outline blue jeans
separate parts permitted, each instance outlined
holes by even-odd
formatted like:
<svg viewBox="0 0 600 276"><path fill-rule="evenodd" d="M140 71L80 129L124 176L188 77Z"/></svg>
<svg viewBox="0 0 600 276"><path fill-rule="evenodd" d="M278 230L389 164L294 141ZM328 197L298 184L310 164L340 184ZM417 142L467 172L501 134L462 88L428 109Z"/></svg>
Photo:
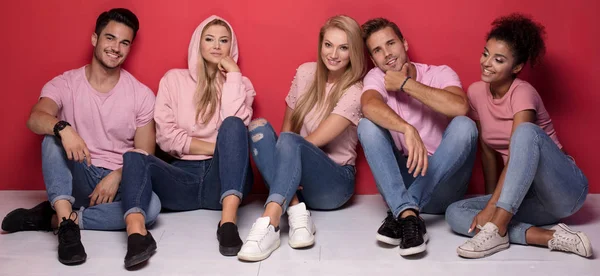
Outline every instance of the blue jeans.
<svg viewBox="0 0 600 276"><path fill-rule="evenodd" d="M89 207L90 200L88 196L92 193L100 181L112 171L104 168L98 167L92 165L88 167L86 164L68 160L65 152L59 139L53 136L45 136L42 143L42 166L43 176L49 200L53 206L56 201L61 200L68 200L72 205L73 209L81 209L78 211L79 225L81 229L102 230L121 230L127 228L123 219L123 210L120 202L122 194L118 191L112 203L105 203ZM151 195L148 215L146 218L146 224L150 225L154 223L161 209L160 201L156 195Z"/></svg>
<svg viewBox="0 0 600 276"><path fill-rule="evenodd" d="M588 180L572 159L559 149L550 137L537 125L530 123L523 123L517 127L511 138L510 147L510 157L505 178L500 197L496 205L514 215L509 225L508 230L510 242L520 244L526 244L526 232L530 227L557 223L561 219L571 215L580 209L586 198L588 191ZM447 209L446 219L454 232L472 237L473 233L467 233L474 217L485 208L492 195L488 195L459 201L453 204Z"/></svg>
<svg viewBox="0 0 600 276"><path fill-rule="evenodd" d="M336 209L342 206L350 199L354 192L355 182L355 168L351 165L340 166L336 163L324 152L297 134L289 132L283 132L278 139L272 126L266 120L264 125L260 125L250 130L250 141L254 160L270 191L265 205L271 202L275 202L281 205L284 213L295 194L311 209L328 210ZM299 186L303 189L297 193Z"/></svg>
<svg viewBox="0 0 600 276"><path fill-rule="evenodd" d="M213 158L205 160L176 160L170 164L154 156L133 152L124 153L124 161L122 185L124 217L131 213L141 213L146 217L152 191L158 195L164 208L175 211L184 211L200 209L206 209L221 210L222 199L230 195L235 195L241 199L250 192L253 181L253 177L249 157L248 132L242 120L236 117L228 117L223 122L219 129Z"/></svg>
<svg viewBox="0 0 600 276"><path fill-rule="evenodd" d="M375 179L377 187L394 215L398 217L404 210L413 209L424 213L443 214L450 204L463 198L467 190L475 157L477 142L477 131L475 123L467 117L460 116L453 119L444 132L441 143L433 155L428 157L429 165L425 176L418 175L415 179L406 168L407 158L396 147L388 130L379 126L365 118L361 119L358 126L358 135L367 160Z"/></svg>

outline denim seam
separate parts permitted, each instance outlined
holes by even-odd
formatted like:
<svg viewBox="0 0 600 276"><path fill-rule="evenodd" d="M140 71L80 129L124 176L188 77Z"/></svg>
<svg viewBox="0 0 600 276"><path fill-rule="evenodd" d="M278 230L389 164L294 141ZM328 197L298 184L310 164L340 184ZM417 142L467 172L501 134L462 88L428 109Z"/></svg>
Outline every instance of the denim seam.
<svg viewBox="0 0 600 276"><path fill-rule="evenodd" d="M519 185L520 191L519 189L518 193L520 200L519 204L506 204L511 207L509 208L512 210L506 210L508 211L513 214L513 215L517 213L519 207L523 200L525 196L526 191L525 188L529 189L530 188L532 183L529 183L531 184L526 187L525 186L527 185ZM535 132L534 130L533 145L533 146L537 148L538 150L533 153L537 155L532 159L537 160L537 163L538 167L539 165L540 151L540 139L539 135L536 130ZM534 173L537 172L537 167L536 170L530 170L528 171L528 175L526 177L529 179L534 179L535 175ZM506 185L506 183L503 184ZM507 166L509 165L508 163Z"/></svg>

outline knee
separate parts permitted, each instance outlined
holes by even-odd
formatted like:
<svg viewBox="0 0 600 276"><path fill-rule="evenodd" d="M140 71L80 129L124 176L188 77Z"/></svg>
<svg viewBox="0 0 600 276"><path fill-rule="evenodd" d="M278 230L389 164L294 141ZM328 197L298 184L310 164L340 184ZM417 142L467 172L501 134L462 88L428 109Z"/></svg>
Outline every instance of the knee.
<svg viewBox="0 0 600 276"><path fill-rule="evenodd" d="M63 152L62 145L60 141L57 137L50 135L45 135L43 140L42 143L42 152L47 154L48 153L57 152L61 153Z"/></svg>
<svg viewBox="0 0 600 276"><path fill-rule="evenodd" d="M530 144L535 138L535 137L539 135L542 130L540 127L535 124L529 122L525 122L520 124L515 130L511 138L511 147L514 144L523 143Z"/></svg>
<svg viewBox="0 0 600 276"><path fill-rule="evenodd" d="M382 128L376 124L369 120L365 118L362 118L359 122L357 129L357 133L359 139L363 145L366 143L374 142L376 137L381 135L382 129Z"/></svg>
<svg viewBox="0 0 600 276"><path fill-rule="evenodd" d="M469 118L465 116L459 116L452 119L448 128L452 130L452 134L458 141L476 143L478 136L478 131L475 122Z"/></svg>
<svg viewBox="0 0 600 276"><path fill-rule="evenodd" d="M219 132L224 131L222 130L229 131L239 131L241 130L246 131L246 127L243 121L243 120L238 117L232 116L228 116L230 117L225 118L222 123L219 129Z"/></svg>
<svg viewBox="0 0 600 276"><path fill-rule="evenodd" d="M160 200L156 194L152 192L152 195L148 209L146 212L145 222L147 226L149 226L153 225L156 221L159 214L161 210L161 205Z"/></svg>
<svg viewBox="0 0 600 276"><path fill-rule="evenodd" d="M445 215L445 219L448 224L453 231L460 234L464 235L468 235L468 229L470 225L471 221L467 221L465 213L465 209L463 206L463 201L458 201L450 204L446 210Z"/></svg>
<svg viewBox="0 0 600 276"><path fill-rule="evenodd" d="M248 128L250 132L259 131L262 127L269 126L270 126L270 124L266 119L262 118L258 118L250 122Z"/></svg>
<svg viewBox="0 0 600 276"><path fill-rule="evenodd" d="M135 151L128 151L123 154L123 164L131 164L137 162L144 162L148 156L148 155L141 152Z"/></svg>

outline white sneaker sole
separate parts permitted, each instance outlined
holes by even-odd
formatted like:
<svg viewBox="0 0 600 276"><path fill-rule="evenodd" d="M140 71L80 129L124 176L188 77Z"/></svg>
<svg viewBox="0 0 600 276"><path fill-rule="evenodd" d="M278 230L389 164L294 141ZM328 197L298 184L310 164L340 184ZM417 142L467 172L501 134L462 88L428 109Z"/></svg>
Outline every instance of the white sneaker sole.
<svg viewBox="0 0 600 276"><path fill-rule="evenodd" d="M399 254L402 256L406 256L413 255L421 253L425 251L427 247L427 243L429 239L427 234L424 234L423 239L424 239L424 243L416 247L413 247L399 250Z"/></svg>
<svg viewBox="0 0 600 276"><path fill-rule="evenodd" d="M505 242L507 243L500 244L490 249L483 251L473 251L465 250L459 247L457 249L457 254L462 257L466 258L475 259L482 258L491 255L509 248L510 244L509 242Z"/></svg>
<svg viewBox="0 0 600 276"><path fill-rule="evenodd" d="M376 235L376 239L381 242L391 245L395 245L395 246L399 245L401 241L400 239L396 239L385 236L378 233Z"/></svg>
<svg viewBox="0 0 600 276"><path fill-rule="evenodd" d="M263 252L259 253L246 253L242 251L238 252L237 256L239 260L254 262L261 261L269 257L273 251L275 251L280 245L280 240L277 240L275 244L270 248L269 248Z"/></svg>
<svg viewBox="0 0 600 276"><path fill-rule="evenodd" d="M313 226L312 238L310 240L300 241L294 241L291 239L288 240L288 242L289 246L295 249L303 248L312 246L315 242L315 239L316 227Z"/></svg>
<svg viewBox="0 0 600 276"><path fill-rule="evenodd" d="M581 255L574 252L572 252L576 254L585 257L591 257L593 253L592 250L591 243L589 239L586 234L582 232L574 231L566 225L562 223L559 223L558 226L565 231L578 236L584 246L585 251L585 255Z"/></svg>

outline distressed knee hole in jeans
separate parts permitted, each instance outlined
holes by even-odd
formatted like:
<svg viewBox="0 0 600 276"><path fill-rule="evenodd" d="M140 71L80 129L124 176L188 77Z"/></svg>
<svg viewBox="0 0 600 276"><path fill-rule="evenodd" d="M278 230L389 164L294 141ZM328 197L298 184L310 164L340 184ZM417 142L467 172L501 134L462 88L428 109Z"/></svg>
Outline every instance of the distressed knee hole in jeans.
<svg viewBox="0 0 600 276"><path fill-rule="evenodd" d="M249 131L251 131L257 128L258 127L263 126L267 124L267 120L265 119L260 118L252 121L249 126Z"/></svg>

